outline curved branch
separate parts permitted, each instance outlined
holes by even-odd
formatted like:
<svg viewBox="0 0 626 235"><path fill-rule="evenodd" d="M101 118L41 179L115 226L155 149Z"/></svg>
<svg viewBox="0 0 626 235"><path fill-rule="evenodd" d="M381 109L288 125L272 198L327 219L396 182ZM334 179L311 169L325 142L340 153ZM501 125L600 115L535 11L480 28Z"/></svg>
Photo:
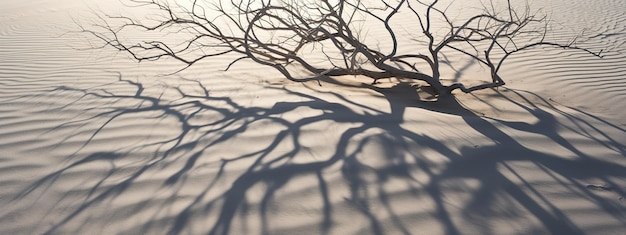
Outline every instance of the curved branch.
<svg viewBox="0 0 626 235"><path fill-rule="evenodd" d="M160 20L149 24L128 16L98 16L101 22L90 29L81 28L82 32L88 33L105 44L94 48L110 47L126 52L136 61L158 60L168 56L186 65L177 72L188 68L204 59L229 54L239 54L224 69L229 70L234 64L245 59L277 69L286 79L297 81L310 80L294 78L290 70L296 65L317 76L359 75L376 81L383 78L398 77L423 81L429 84L440 95L448 94L457 89L467 92L501 86L506 84L498 74L505 60L513 54L541 46L549 46L583 51L602 58L601 51L597 53L570 43L562 44L546 41L547 27L546 18L531 12L528 7L519 14L512 6L509 0L501 13L497 13L494 6L485 6L483 12L458 21L449 17L447 11L450 5L440 9L438 0L429 2L398 0L393 4L386 0L371 1L353 0L329 1L267 1L217 0L210 2L193 0L188 7L175 4L170 5L166 0L130 0L137 7L150 7L155 8ZM453 51L490 68L492 82L470 87L457 83L448 86L441 84L440 61L444 49ZM405 9L416 17L427 43L428 55L416 53L400 54L399 42L404 39L396 33L392 19ZM391 52L383 53L361 38L360 29L354 27L354 22L373 22L372 27L381 27L388 33L381 35L391 41ZM134 41L125 35L134 31L165 34L156 40ZM308 48L327 60L323 66L310 59L301 51ZM431 68L431 74L424 74L417 69L417 63L424 63ZM163 39L172 35L187 38L173 43ZM435 30L433 22L443 22L443 28ZM420 5L424 8L421 13L415 5ZM443 35L436 35L443 30Z"/></svg>

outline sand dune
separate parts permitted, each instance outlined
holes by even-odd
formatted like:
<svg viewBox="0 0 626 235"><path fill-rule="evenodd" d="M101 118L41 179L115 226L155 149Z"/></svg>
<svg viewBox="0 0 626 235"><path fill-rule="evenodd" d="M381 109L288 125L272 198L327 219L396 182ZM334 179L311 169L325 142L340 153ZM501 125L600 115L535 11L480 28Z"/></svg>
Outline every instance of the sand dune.
<svg viewBox="0 0 626 235"><path fill-rule="evenodd" d="M547 48L512 56L502 75L509 84L502 89L463 94L435 103L418 101L416 90L391 80L370 89L325 84L286 82L275 72L254 64L242 64L228 72L219 71L228 62L210 59L176 75L163 76L181 67L171 60L137 64L112 50L82 50L91 39L67 32L77 28L72 18L85 20L94 1L41 1L0 3L0 229L1 234L623 234L626 229L626 75L626 27L624 5L621 1L548 1L532 3L552 13L555 24L554 36L567 41L583 30L591 39L579 43L591 49L607 49L602 59L578 52ZM344 77L342 82L362 85L355 77ZM472 79L472 70L459 74L459 79Z"/></svg>

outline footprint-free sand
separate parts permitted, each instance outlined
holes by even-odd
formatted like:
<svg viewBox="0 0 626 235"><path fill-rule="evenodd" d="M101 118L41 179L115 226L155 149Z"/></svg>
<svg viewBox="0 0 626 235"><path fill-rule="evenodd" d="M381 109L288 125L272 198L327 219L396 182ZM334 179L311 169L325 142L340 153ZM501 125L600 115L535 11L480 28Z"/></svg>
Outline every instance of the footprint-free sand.
<svg viewBox="0 0 626 235"><path fill-rule="evenodd" d="M101 2L73 0L62 1L33 0L0 2L0 234L611 234L626 233L626 2L618 0L535 1L530 4L550 14L552 27L550 37L566 41L582 33L578 45L596 51L603 49L603 59L578 51L543 48L512 56L501 74L508 84L498 89L458 95L436 103L420 101L416 89L391 78L374 87L364 88L371 81L360 77L336 77L344 86L328 81L299 83L288 82L270 68L244 62L224 73L229 58L211 58L175 75L164 75L182 68L182 64L167 60L137 63L124 54L110 48L83 50L100 43L89 35L70 33L80 24L89 24L97 5L110 12L123 11L115 0L112 7ZM464 81L480 78L480 68L458 60L458 67L449 68L450 75Z"/></svg>

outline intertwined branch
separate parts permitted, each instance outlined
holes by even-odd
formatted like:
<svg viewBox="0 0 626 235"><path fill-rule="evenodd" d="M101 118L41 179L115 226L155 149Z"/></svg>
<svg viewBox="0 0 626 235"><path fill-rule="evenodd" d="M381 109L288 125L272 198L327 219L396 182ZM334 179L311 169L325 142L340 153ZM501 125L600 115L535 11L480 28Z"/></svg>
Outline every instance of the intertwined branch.
<svg viewBox="0 0 626 235"><path fill-rule="evenodd" d="M501 86L505 84L498 74L504 62L510 55L540 46L550 46L584 51L596 56L601 54L575 46L574 41L563 44L546 40L548 26L546 16L532 11L527 5L521 12L513 8L509 0L499 10L492 1L483 5L483 12L461 20L449 18L448 6L441 8L439 0L428 2L417 0L252 0L223 0L193 1L186 4L170 2L166 0L130 0L137 7L153 8L159 18L143 21L131 17L106 15L101 17L102 23L98 23L94 29L82 29L102 40L108 46L127 52L137 61L156 60L166 57L173 58L186 64L185 69L206 58L234 54L239 54L227 67L227 71L236 62L246 59L275 68L288 79L296 81L307 80L294 77L289 68L301 68L317 76L361 75L373 79L374 83L379 79L395 77L426 81L439 95L448 94L457 89L467 92ZM460 53L489 68L491 76L490 83L467 87L460 83L443 84L440 69L443 50L449 50ZM427 53L401 53L398 42L407 39L398 37L398 30L392 22L401 12L409 12L416 20L422 35L412 36L414 40L424 42ZM362 28L365 24L369 27L383 27L390 44L385 50L367 43ZM162 33L158 40L146 41L134 41L122 36L137 31L150 33L155 32ZM417 63L426 63L432 70L427 72L419 71ZM319 60L319 56L325 59L323 63L311 62ZM318 55L317 59L310 59L312 55Z"/></svg>

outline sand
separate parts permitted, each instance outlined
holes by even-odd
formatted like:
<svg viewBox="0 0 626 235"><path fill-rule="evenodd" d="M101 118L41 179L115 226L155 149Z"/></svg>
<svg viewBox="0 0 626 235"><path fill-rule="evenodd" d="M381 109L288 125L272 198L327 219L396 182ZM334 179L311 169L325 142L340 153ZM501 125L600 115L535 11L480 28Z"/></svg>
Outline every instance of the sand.
<svg viewBox="0 0 626 235"><path fill-rule="evenodd" d="M5 1L0 4L0 234L625 234L626 231L626 153L626 6L621 0L575 1L552 0L531 3L551 13L554 24L553 37L569 39L582 31L590 40L578 42L589 49L607 49L602 59L584 53L557 49L541 49L512 57L503 72L506 87L455 96L436 103L418 101L415 89L387 79L375 89L340 86L327 82L321 84L287 82L271 69L250 63L222 72L227 60L210 59L176 75L163 75L178 70L182 64L166 61L135 63L124 54L107 49L83 50L94 38L68 33L76 28L75 20L88 20L97 1ZM336 78L354 85L369 81L351 77ZM472 77L471 70L458 76Z"/></svg>

